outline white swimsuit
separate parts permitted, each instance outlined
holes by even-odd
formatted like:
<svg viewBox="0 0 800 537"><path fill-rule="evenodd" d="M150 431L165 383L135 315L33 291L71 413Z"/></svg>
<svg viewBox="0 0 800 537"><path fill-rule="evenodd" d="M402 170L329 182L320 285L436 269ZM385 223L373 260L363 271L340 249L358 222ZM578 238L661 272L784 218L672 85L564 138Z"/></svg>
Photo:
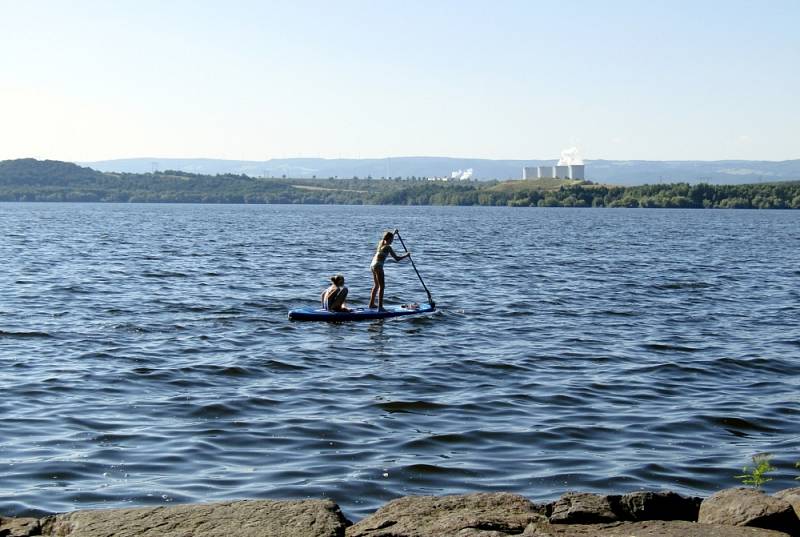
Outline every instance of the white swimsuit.
<svg viewBox="0 0 800 537"><path fill-rule="evenodd" d="M371 265L371 269L374 270L377 268L383 269L385 261L389 254L389 251L391 251L391 246L387 244L378 248L372 260Z"/></svg>

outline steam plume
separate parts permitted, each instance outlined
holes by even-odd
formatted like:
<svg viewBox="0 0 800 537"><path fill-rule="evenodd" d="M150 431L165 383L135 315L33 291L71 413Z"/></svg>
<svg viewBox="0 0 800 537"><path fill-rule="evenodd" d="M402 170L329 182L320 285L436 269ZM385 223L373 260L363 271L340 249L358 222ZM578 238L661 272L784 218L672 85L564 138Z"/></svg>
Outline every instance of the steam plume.
<svg viewBox="0 0 800 537"><path fill-rule="evenodd" d="M561 151L561 157L559 161L558 165L580 165L584 164L582 157L579 154L578 147L571 147Z"/></svg>
<svg viewBox="0 0 800 537"><path fill-rule="evenodd" d="M465 180L470 179L473 175L473 170L474 169L470 168L466 170L458 170L451 172L451 179L456 179Z"/></svg>

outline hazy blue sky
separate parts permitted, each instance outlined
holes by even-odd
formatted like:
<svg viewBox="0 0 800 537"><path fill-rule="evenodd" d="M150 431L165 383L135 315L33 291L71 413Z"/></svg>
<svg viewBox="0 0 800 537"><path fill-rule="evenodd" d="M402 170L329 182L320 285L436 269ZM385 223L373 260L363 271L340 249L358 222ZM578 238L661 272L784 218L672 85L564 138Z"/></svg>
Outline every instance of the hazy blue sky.
<svg viewBox="0 0 800 537"><path fill-rule="evenodd" d="M561 149L575 144L588 159L800 159L800 0L733 1L532 1L292 1L0 0L0 159L27 157L82 160L134 157L204 157L258 160L294 156L352 157L439 156L498 158L557 158Z"/></svg>

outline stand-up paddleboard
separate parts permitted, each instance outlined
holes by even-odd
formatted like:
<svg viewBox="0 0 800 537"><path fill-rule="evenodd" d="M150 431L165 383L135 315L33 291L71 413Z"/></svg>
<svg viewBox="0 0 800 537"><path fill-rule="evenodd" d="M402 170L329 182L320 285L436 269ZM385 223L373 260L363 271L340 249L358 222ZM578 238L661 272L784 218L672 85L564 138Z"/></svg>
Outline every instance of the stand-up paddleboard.
<svg viewBox="0 0 800 537"><path fill-rule="evenodd" d="M289 311L288 316L289 320L304 321L312 321L335 322L370 320L382 319L405 316L411 316L434 312L436 306L426 303L421 304L397 306L389 306L382 310L363 308L356 308L352 309L348 312L334 312L318 308L308 307L293 309Z"/></svg>
<svg viewBox="0 0 800 537"><path fill-rule="evenodd" d="M410 255L400 234L396 228L393 233L400 241L405 251L409 254L408 258L428 297L428 303L415 304L407 304L399 306L390 306L384 309L371 308L354 308L347 312L334 312L319 308L308 307L293 309L288 312L288 320L307 321L315 321L336 322L370 320L382 319L405 316L419 315L435 311L435 303L413 260Z"/></svg>

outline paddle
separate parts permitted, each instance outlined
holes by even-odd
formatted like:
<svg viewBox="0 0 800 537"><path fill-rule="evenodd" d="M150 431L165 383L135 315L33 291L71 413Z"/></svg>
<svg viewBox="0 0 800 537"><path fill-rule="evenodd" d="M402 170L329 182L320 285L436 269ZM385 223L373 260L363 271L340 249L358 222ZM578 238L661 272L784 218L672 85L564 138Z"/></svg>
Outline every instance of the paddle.
<svg viewBox="0 0 800 537"><path fill-rule="evenodd" d="M435 304L433 300L430 292L424 282L420 274L415 265L413 258L409 254L409 258L414 269L423 287L427 294L429 302L432 307L435 307ZM398 229L394 229L394 234L400 241L406 253L408 253L408 249L407 249L401 236Z"/></svg>

